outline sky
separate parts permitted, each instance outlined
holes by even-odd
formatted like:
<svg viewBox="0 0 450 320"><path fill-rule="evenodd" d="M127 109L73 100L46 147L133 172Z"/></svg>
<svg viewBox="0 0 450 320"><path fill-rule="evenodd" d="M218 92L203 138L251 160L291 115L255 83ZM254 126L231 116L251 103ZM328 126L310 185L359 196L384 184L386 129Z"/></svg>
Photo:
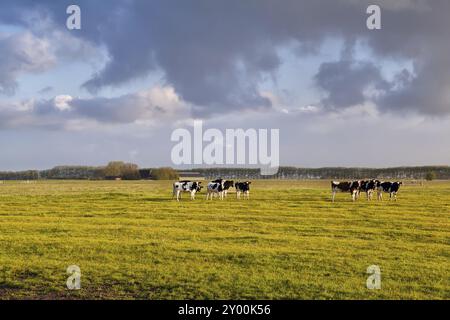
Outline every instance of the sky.
<svg viewBox="0 0 450 320"><path fill-rule="evenodd" d="M342 166L377 167L450 164L450 2L446 0L359 1L355 0L216 0L160 0L62 1L1 0L0 6L0 170L46 169L58 165L103 165L112 160L121 160L147 167L171 165L171 133L178 128L191 128L194 119L203 121L204 128L231 129L237 128L280 129L280 164L304 167ZM69 30L66 26L67 6L77 4L81 10L81 30ZM381 7L381 30L368 30L366 8L373 3Z"/></svg>

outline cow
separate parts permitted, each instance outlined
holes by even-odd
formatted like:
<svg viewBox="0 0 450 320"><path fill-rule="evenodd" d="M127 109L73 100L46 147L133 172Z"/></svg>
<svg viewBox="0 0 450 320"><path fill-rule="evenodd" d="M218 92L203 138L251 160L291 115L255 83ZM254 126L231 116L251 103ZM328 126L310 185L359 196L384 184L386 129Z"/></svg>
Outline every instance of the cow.
<svg viewBox="0 0 450 320"><path fill-rule="evenodd" d="M173 194L172 198L176 196L176 200L179 201L180 198L181 200L181 193L184 192L189 192L191 197L191 200L195 200L195 195L198 191L199 193L203 187L202 185L201 187L201 182L191 181L179 181L173 183Z"/></svg>
<svg viewBox="0 0 450 320"><path fill-rule="evenodd" d="M211 201L212 199L214 194L217 194L222 201L224 198L224 184L225 180L221 179L217 179L208 183L207 187L207 191L206 200L210 199Z"/></svg>
<svg viewBox="0 0 450 320"><path fill-rule="evenodd" d="M241 191L244 195L244 200L246 197L248 201L249 199L250 186L251 182L247 181L243 182L237 182L235 183L236 193L236 198L239 199L240 199L240 197Z"/></svg>
<svg viewBox="0 0 450 320"><path fill-rule="evenodd" d="M365 180L361 181L360 190L360 191L365 192L367 196L367 200L372 200L373 194L377 187L377 183L380 181L376 180L372 179L373 180Z"/></svg>
<svg viewBox="0 0 450 320"><path fill-rule="evenodd" d="M376 189L377 189L378 200L382 200L382 193L385 192L390 194L390 199L391 201L393 197L396 202L397 198L397 193L399 189L402 184L403 183L399 181L395 182L382 182L378 181Z"/></svg>
<svg viewBox="0 0 450 320"><path fill-rule="evenodd" d="M223 194L225 198L227 197L227 193L230 188L233 187L234 187L234 181L232 180L224 180L223 183ZM221 178L213 181L212 182L220 183Z"/></svg>
<svg viewBox="0 0 450 320"><path fill-rule="evenodd" d="M348 192L350 193L352 197L352 201L354 201L357 199L360 189L361 185L361 181L344 181L346 182L331 181L332 197L332 202L334 202L336 193L339 192Z"/></svg>

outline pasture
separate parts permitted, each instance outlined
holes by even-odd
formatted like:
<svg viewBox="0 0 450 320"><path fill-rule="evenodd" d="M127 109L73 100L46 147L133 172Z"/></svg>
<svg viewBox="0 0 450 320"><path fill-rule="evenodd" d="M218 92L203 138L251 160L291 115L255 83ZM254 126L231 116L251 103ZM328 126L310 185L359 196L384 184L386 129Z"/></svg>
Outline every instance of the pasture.
<svg viewBox="0 0 450 320"><path fill-rule="evenodd" d="M332 204L329 181L283 181L262 180L252 182L251 199L237 201L232 191L225 200L206 201L204 188L192 202L186 193L178 204L172 198L171 181L40 181L34 184L8 182L0 185L0 299L6 299L265 299L450 299L450 182L427 182L423 186L406 183L400 190L397 203L389 200L367 202L364 197L353 204L349 194L337 194L336 202ZM366 286L366 268L371 265L381 266L381 290L369 290ZM66 287L68 265L78 265L81 269L81 290L69 291Z"/></svg>

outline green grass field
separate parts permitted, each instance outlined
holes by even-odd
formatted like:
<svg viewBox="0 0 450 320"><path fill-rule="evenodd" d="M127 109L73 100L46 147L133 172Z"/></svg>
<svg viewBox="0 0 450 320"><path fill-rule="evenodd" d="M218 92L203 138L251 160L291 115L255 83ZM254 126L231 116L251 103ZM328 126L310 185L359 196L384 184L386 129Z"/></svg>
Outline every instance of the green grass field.
<svg viewBox="0 0 450 320"><path fill-rule="evenodd" d="M204 190L192 202L186 193L179 204L171 199L171 182L139 181L135 182L117 181L41 181L35 184L12 182L0 184L0 299L28 298L38 299L286 299L450 299L450 182L429 182L423 186L407 184L400 189L397 203L389 200L368 202L363 198L352 204L349 194L338 194L335 204L330 201L329 181L261 181L252 183L251 200L238 202L232 193L226 200L205 201ZM66 270L69 265L78 265L81 269L81 290L71 291L66 288ZM381 290L369 290L366 286L366 268L371 265L380 265L382 285Z"/></svg>

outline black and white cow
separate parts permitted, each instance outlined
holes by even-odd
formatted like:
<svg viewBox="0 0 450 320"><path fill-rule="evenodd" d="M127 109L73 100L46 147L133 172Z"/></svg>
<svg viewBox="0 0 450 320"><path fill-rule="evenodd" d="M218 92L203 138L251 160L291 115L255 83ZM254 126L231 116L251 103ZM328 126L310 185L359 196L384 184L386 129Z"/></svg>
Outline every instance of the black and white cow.
<svg viewBox="0 0 450 320"><path fill-rule="evenodd" d="M247 181L243 182L237 182L235 183L236 193L236 198L239 199L240 199L240 195L242 192L244 196L244 200L245 198L249 199L250 186L251 182Z"/></svg>
<svg viewBox="0 0 450 320"><path fill-rule="evenodd" d="M378 200L382 200L382 193L385 192L390 194L390 199L391 201L393 197L395 201L396 199L397 201L397 193L399 189L402 184L403 183L398 181L396 182L382 182L378 181L376 189L377 189Z"/></svg>
<svg viewBox="0 0 450 320"><path fill-rule="evenodd" d="M214 194L217 194L222 201L224 197L224 184L225 180L221 179L217 179L208 183L207 187L207 191L206 200L208 200L208 199L212 200Z"/></svg>
<svg viewBox="0 0 450 320"><path fill-rule="evenodd" d="M225 198L227 197L227 193L230 188L233 187L234 187L234 181L232 180L223 180L223 194ZM213 181L211 182L221 183L219 182L223 179L218 179Z"/></svg>
<svg viewBox="0 0 450 320"><path fill-rule="evenodd" d="M360 191L365 192L367 196L367 200L372 200L373 194L375 191L377 187L378 180L373 179L371 180L365 180L361 181L360 190Z"/></svg>
<svg viewBox="0 0 450 320"><path fill-rule="evenodd" d="M331 181L332 196L332 200L334 203L336 193L339 192L348 192L350 193L352 197L352 201L355 201L359 193L359 192L361 185L361 181L344 181L346 182Z"/></svg>
<svg viewBox="0 0 450 320"><path fill-rule="evenodd" d="M191 196L191 200L195 200L195 193L200 192L203 186L201 186L201 182L191 181L177 181L179 182L174 182L173 187L173 195L172 199L175 195L178 202L180 198L181 200L181 193L184 192L189 192Z"/></svg>

